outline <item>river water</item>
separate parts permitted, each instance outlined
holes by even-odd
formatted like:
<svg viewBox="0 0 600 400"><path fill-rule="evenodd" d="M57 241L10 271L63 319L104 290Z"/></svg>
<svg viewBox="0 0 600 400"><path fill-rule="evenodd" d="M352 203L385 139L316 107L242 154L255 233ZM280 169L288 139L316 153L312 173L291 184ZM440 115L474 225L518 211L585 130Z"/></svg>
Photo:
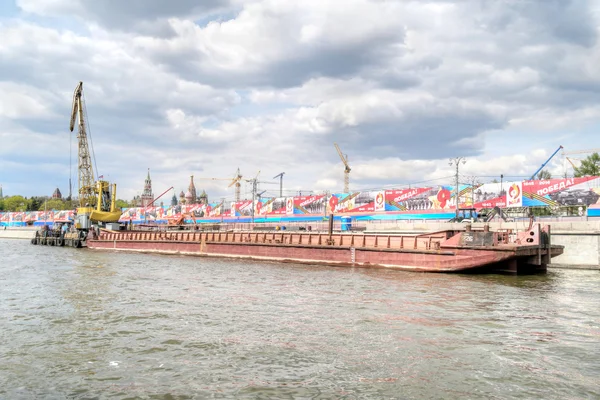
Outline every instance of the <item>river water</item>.
<svg viewBox="0 0 600 400"><path fill-rule="evenodd" d="M188 257L114 253L30 245L28 241L0 239L0 399L180 399L229 398L252 399L507 399L569 399L600 398L600 275L599 271L553 270L543 276L523 277L422 274L370 269L354 269Z"/></svg>

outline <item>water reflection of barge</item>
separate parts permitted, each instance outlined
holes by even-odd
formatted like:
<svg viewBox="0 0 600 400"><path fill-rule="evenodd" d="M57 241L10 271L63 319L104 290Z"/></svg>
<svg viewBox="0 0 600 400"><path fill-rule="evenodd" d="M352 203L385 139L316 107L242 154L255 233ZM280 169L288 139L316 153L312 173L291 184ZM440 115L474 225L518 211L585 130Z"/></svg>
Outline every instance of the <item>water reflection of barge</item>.
<svg viewBox="0 0 600 400"><path fill-rule="evenodd" d="M462 272L485 273L500 272L517 274L544 272L552 257L562 254L563 246L551 245L550 226L533 225L521 232L492 232L486 227L480 231L471 230L469 225L462 231L449 230L420 234L379 234L319 232L262 231L116 231L102 230L99 236L87 239L87 247L93 249L220 257L353 267L379 267L422 272Z"/></svg>

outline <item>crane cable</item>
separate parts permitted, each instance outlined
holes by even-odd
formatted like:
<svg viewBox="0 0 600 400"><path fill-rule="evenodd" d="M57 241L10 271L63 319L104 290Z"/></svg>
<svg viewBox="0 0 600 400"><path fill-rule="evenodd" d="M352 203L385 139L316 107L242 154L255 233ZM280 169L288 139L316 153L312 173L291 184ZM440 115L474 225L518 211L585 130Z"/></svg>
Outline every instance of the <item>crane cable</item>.
<svg viewBox="0 0 600 400"><path fill-rule="evenodd" d="M72 135L69 135L69 200L72 201L72 144L73 140Z"/></svg>

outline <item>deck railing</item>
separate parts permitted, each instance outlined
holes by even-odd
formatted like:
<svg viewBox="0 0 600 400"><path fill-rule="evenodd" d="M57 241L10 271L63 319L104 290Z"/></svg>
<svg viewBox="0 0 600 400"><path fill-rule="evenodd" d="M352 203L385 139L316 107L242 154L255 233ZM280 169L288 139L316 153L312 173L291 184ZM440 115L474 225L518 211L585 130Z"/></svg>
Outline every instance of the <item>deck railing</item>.
<svg viewBox="0 0 600 400"><path fill-rule="evenodd" d="M270 244L310 246L347 247L389 249L403 249L426 250L439 249L439 244L447 238L446 231L423 235L392 235L341 233L283 232L212 232L184 231L180 232L164 231L129 231L119 232L103 231L98 240L105 241L133 241L201 243L236 244L252 244L257 245Z"/></svg>

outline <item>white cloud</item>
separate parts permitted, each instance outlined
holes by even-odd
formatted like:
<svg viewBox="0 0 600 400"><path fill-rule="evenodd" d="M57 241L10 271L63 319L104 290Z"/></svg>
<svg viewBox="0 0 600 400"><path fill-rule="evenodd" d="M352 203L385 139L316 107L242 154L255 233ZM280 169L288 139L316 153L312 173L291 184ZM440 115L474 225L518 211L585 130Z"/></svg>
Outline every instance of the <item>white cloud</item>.
<svg viewBox="0 0 600 400"><path fill-rule="evenodd" d="M285 170L285 185L290 190L340 190L344 174L332 142L338 142L352 163L351 187L367 187L442 178L452 175L446 159L460 155L469 157L463 173L484 178L501 175L527 176L535 171L564 139L574 148L595 147L592 133L600 118L598 15L586 1L534 2L314 0L286 3L273 0L238 1L116 2L86 2L82 0L17 0L23 14L0 25L0 113L4 156L28 145L31 165L61 165L57 159L34 159L51 151L64 163L68 158L67 130L73 89L79 80L84 81L87 106L99 168L117 180L124 198L141 192L146 168L150 167L156 188L186 188L190 176L231 177L238 166L247 177L260 169L266 178ZM20 186L31 195L55 189L7 159L0 179L5 189L19 181L32 181L31 186ZM231 190L215 181L202 181L196 186L209 188L212 196L232 196ZM66 181L68 168L52 169L58 182ZM548 164L553 173L560 173L559 160ZM75 15L79 22L76 30L68 20Z"/></svg>
<svg viewBox="0 0 600 400"><path fill-rule="evenodd" d="M0 97L0 117L11 119L44 118L53 116L52 112L47 105L50 100L54 98L53 94L28 85L11 82L0 82L0 93L3 93Z"/></svg>

